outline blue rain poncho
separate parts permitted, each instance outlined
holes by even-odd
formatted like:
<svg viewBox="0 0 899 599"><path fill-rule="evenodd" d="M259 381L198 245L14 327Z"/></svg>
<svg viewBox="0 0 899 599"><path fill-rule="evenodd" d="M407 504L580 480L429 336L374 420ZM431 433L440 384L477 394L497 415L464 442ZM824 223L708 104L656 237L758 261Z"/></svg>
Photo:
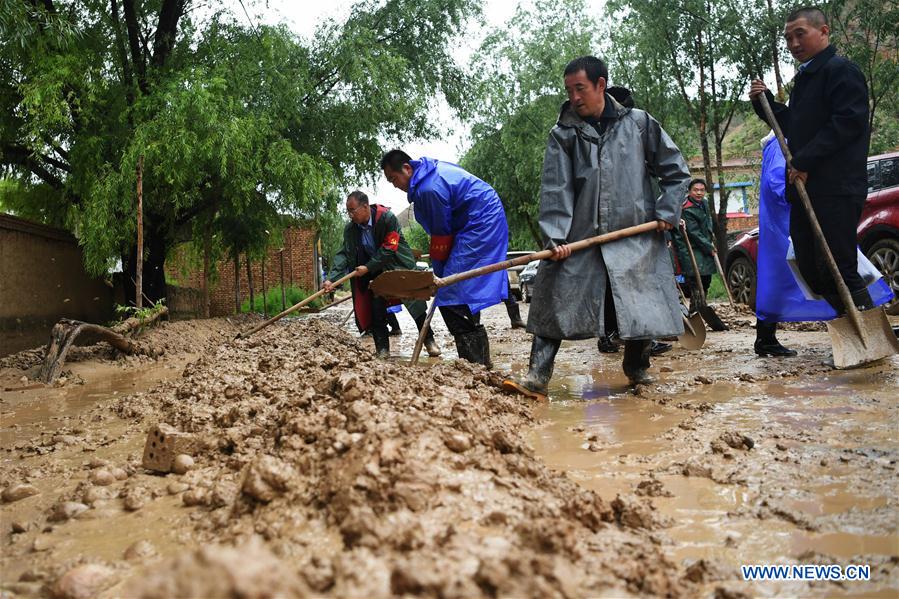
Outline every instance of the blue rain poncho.
<svg viewBox="0 0 899 599"><path fill-rule="evenodd" d="M758 320L772 322L831 320L837 317L835 310L824 300L812 300L805 297L787 261L788 250L790 245L789 226L791 205L786 201L786 164L777 140L773 137L764 145L760 184L759 237L758 242L756 312ZM885 281L881 278L867 286L875 305L884 304L891 299L892 293Z"/></svg>
<svg viewBox="0 0 899 599"><path fill-rule="evenodd" d="M501 200L491 186L454 164L423 157L409 162L414 171L409 183L408 198L414 205L415 219L432 238L431 264L438 278L506 260L508 229ZM474 314L507 298L508 285L506 272L500 271L440 288L435 297L438 306L455 305L467 305ZM437 239L448 245L448 255L443 259L434 250Z"/></svg>

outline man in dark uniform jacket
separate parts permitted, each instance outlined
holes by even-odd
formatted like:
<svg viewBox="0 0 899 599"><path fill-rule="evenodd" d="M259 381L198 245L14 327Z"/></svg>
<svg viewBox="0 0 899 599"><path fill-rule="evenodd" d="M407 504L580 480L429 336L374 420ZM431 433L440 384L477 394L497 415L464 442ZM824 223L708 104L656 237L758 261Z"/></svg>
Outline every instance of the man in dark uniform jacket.
<svg viewBox="0 0 899 599"><path fill-rule="evenodd" d="M762 80L753 80L749 95L757 114L765 120L758 96L765 93L788 143L793 158L788 171L789 184L802 179L805 184L818 220L842 276L852 295L853 302L861 309L873 308L873 304L863 280L857 273L856 230L867 194L867 178L866 163L870 137L868 93L864 76L856 64L836 54L836 49L829 44L829 29L823 13L818 8L799 8L787 16L784 33L788 48L795 59L801 63L791 92L788 106L775 102ZM817 247L812 229L795 187L790 184L786 191L787 199L794 207L790 214L790 231L799 270L811 289L822 296L840 313L846 312L838 295L836 286Z"/></svg>
<svg viewBox="0 0 899 599"><path fill-rule="evenodd" d="M333 282L354 269L359 275L351 280L354 310L359 331L371 331L378 357L389 357L389 340L387 326L387 300L372 293L368 288L370 281L386 270L403 269L414 269L415 263L411 249L401 233L397 219L388 207L370 203L366 194L361 191L354 191L347 196L346 209L351 221L344 228L344 244L333 260L332 267L322 287L329 292L334 289ZM426 304L420 300L414 300L405 304L420 330L426 317ZM433 332L429 329L425 341L425 347L432 357L441 353L433 337Z"/></svg>

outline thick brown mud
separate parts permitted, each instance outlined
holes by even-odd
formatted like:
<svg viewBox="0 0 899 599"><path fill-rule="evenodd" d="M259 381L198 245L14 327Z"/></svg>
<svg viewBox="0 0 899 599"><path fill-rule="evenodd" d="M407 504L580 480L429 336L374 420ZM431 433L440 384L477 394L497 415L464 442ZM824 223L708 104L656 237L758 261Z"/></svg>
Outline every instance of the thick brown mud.
<svg viewBox="0 0 899 599"><path fill-rule="evenodd" d="M897 533L897 359L853 372L828 368L829 341L818 325L791 325L779 337L801 355L787 360L760 359L751 354L752 315L718 308L733 330L709 335L705 349L691 353L677 349L652 360L657 383L630 391L620 370L620 355L597 353L594 341L563 343L547 404L533 404L497 391L501 374L526 368L530 336L510 328L500 305L483 314L492 342L494 373L455 360L451 339L440 321L435 327L445 355L410 368L414 323L402 313L403 337L391 337L394 358L387 362L373 360L370 341L339 330L345 311L272 326L250 339L231 343L240 322L217 320L166 324L146 336L166 349L160 358L121 358L101 347L74 349L61 383L48 389L29 380L41 352L17 354L0 363L0 488L5 496L0 508L0 590L12 596L379 596L403 594L454 596L504 595L521 596L894 596L899 590L899 537ZM745 582L738 566L762 563L870 564L870 582ZM196 436L195 465L185 474L154 474L140 466L147 429L161 421Z"/></svg>

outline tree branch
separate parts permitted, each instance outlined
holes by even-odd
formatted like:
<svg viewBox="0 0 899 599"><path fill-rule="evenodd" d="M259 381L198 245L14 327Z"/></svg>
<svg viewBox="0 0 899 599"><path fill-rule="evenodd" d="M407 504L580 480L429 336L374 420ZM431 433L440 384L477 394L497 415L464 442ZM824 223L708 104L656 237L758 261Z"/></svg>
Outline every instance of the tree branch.
<svg viewBox="0 0 899 599"><path fill-rule="evenodd" d="M159 20L155 34L152 61L153 66L160 67L164 65L174 46L177 32L178 23L184 11L185 5L185 0L164 0L159 15Z"/></svg>
<svg viewBox="0 0 899 599"><path fill-rule="evenodd" d="M146 64L142 53L140 41L141 37L136 13L134 0L123 0L123 7L124 11L130 51L133 65L137 75L138 85L141 91L145 94L149 92L146 74Z"/></svg>

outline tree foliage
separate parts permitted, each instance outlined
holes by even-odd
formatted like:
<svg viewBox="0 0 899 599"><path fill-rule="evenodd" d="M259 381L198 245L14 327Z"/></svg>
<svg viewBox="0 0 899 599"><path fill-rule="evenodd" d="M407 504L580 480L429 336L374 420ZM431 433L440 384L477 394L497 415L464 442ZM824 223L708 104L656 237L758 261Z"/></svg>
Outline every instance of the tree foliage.
<svg viewBox="0 0 899 599"><path fill-rule="evenodd" d="M283 215L326 221L335 214L333 191L354 178L377 172L382 140L432 135L427 108L437 94L462 111L467 78L449 57L453 39L480 4L472 0L358 1L345 22L326 21L308 42L282 27L248 27L224 12L196 19L191 0L27 1L0 0L0 72L3 82L0 119L0 166L18 182L3 203L26 213L27 191L41 184L52 190L45 211L75 231L84 247L88 268L104 273L117 258L130 270L137 261L134 248L136 166L142 155L147 273L151 300L165 295L163 261L175 241L194 240L217 252L259 252L284 223Z"/></svg>
<svg viewBox="0 0 899 599"><path fill-rule="evenodd" d="M557 120L560 105L565 99L562 74L568 61L580 55L597 53L596 26L583 0L565 0L561 2L538 0L531 8L519 7L510 22L489 34L471 61L471 70L478 72L477 84L472 88L472 96L478 99L479 111L470 118L473 144L462 160L463 166L492 185L503 201L510 227L510 248L529 249L542 244L536 222L543 155L548 133Z"/></svg>

